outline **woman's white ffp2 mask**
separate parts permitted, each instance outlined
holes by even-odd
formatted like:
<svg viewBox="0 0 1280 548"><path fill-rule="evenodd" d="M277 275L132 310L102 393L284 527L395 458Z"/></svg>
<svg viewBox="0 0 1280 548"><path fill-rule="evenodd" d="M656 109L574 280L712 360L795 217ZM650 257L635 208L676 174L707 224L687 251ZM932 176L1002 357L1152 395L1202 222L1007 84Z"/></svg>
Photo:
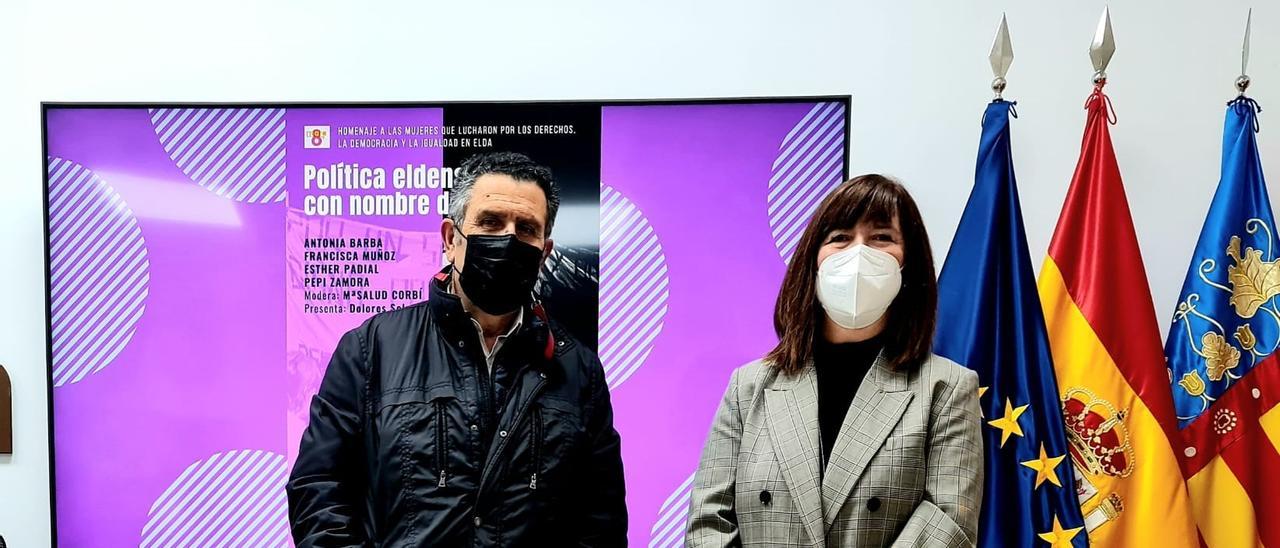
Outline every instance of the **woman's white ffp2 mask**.
<svg viewBox="0 0 1280 548"><path fill-rule="evenodd" d="M819 265L817 279L817 296L827 314L836 324L848 329L860 329L872 325L882 317L897 295L902 285L901 268L894 256L880 250L858 244L829 256Z"/></svg>

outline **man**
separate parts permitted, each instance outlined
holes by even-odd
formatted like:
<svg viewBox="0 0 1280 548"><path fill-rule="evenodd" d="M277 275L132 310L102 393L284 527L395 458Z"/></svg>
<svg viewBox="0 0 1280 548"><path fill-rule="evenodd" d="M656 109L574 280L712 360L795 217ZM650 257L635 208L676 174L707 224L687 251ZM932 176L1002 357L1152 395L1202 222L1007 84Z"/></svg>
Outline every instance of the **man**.
<svg viewBox="0 0 1280 548"><path fill-rule="evenodd" d="M440 226L449 265L431 280L428 301L377 315L341 338L311 406L309 427L302 437L299 456L287 486L293 535L297 546L625 546L626 518L619 436L613 427L609 395L598 357L549 320L531 294L540 268L552 249L551 231L560 200L549 170L516 153L490 153L469 158L455 174L448 216Z"/></svg>

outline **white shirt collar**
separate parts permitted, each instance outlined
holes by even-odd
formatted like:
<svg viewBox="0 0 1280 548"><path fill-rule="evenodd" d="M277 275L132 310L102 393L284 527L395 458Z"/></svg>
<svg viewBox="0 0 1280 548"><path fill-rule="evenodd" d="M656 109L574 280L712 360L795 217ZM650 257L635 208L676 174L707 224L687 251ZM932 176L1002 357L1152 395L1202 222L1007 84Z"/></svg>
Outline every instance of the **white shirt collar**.
<svg viewBox="0 0 1280 548"><path fill-rule="evenodd" d="M475 318L468 316L476 330L481 347L485 357L487 367L491 373L494 361L498 352L509 337L516 333L523 323L523 307L518 311L516 319L509 330L504 334L497 337L492 348L487 348L485 344L485 337L483 329L481 325Z"/></svg>
<svg viewBox="0 0 1280 548"><path fill-rule="evenodd" d="M488 348L485 344L485 337L483 329L480 323L469 314L466 315L476 330L481 348L486 360L488 369L492 371L493 364L498 351L502 346L506 339L515 334L523 326L523 320L524 306L517 310L517 315L515 320L505 334L500 335L496 338L492 348ZM453 290L451 279L446 285L446 289L450 295L456 295Z"/></svg>

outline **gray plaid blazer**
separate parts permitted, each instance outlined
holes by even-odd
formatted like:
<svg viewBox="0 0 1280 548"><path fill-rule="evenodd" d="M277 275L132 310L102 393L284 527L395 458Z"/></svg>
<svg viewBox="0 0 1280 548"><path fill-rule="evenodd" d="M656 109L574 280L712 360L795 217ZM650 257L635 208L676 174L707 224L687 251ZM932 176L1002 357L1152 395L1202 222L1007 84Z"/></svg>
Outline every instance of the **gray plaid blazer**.
<svg viewBox="0 0 1280 548"><path fill-rule="evenodd" d="M686 541L686 547L765 546L867 547L892 546L972 546L976 544L984 471L977 374L936 355L913 371L895 371L879 358L859 388L847 414L824 472L821 462L816 375L811 364L797 375L785 375L759 361L736 369L715 418L695 476Z"/></svg>

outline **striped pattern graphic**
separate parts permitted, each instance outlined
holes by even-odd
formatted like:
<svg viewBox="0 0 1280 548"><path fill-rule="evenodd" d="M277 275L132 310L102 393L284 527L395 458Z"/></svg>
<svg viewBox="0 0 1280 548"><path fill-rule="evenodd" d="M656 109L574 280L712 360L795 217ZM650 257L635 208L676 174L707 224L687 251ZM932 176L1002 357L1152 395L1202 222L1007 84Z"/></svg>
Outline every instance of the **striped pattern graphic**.
<svg viewBox="0 0 1280 548"><path fill-rule="evenodd" d="M792 128L779 147L779 153L772 166L767 203L770 229L776 246L784 262L789 262L803 230L812 214L831 189L841 184L843 175L845 111L843 103L818 103Z"/></svg>
<svg viewBox="0 0 1280 548"><path fill-rule="evenodd" d="M691 474L666 500L659 511L659 517L651 529L649 548L676 548L684 545L685 536L692 493L694 475Z"/></svg>
<svg viewBox="0 0 1280 548"><path fill-rule="evenodd" d="M167 154L186 175L198 184L220 196L243 202L266 203L283 201L286 195L285 176L285 109L246 108L222 109L149 109L154 131Z"/></svg>
<svg viewBox="0 0 1280 548"><path fill-rule="evenodd" d="M48 159L50 285L53 369L53 385L57 387L77 382L103 369L115 359L132 338L137 323L143 314L149 290L149 261L144 239L134 214L117 192L90 170L74 162L52 157Z"/></svg>
<svg viewBox="0 0 1280 548"><path fill-rule="evenodd" d="M652 350L654 342L663 328L663 321L668 309L668 273L665 256L657 235L641 211L623 195L607 185L602 185L601 195L599 355L606 373L607 384L613 390L641 367Z"/></svg>
<svg viewBox="0 0 1280 548"><path fill-rule="evenodd" d="M238 450L213 455L188 467L161 495L150 508L147 521L142 531L140 544L142 548L162 547L247 546L290 546L290 539L286 497L284 487L287 477L286 460L282 455L260 450Z"/></svg>

